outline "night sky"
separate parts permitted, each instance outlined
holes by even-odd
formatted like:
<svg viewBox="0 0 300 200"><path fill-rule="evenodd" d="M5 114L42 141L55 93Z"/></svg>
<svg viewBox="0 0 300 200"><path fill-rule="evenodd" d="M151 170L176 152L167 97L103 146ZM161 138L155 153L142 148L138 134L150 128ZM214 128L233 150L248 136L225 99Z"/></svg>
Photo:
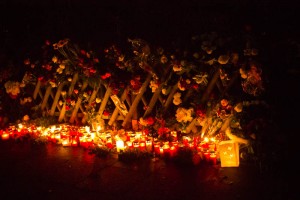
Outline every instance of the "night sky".
<svg viewBox="0 0 300 200"><path fill-rule="evenodd" d="M194 34L210 31L237 33L244 31L246 25L251 25L252 30L260 34L271 34L275 36L288 34L295 35L299 33L297 29L297 22L298 10L296 4L289 1L253 0L186 0L182 1L118 0L101 1L99 0L51 0L38 1L36 0L1 0L0 7L1 25L1 44L11 46L32 46L46 39L57 40L67 37L84 44L91 43L95 46L100 45L105 45L111 42L122 42L128 38L138 37L149 41L149 42L167 44L174 40L187 38Z"/></svg>

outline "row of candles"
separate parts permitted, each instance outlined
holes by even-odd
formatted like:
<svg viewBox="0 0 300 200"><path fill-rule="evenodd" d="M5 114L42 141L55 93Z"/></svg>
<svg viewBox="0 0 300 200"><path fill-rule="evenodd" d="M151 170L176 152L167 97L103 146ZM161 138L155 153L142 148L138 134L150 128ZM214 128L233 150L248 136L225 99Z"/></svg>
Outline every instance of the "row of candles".
<svg viewBox="0 0 300 200"><path fill-rule="evenodd" d="M2 140L7 140L10 138L21 137L29 134L30 135L37 138L44 138L49 141L66 146L80 146L86 148L92 148L97 146L101 147L105 147L113 149L118 153L128 150L137 150L151 152L161 156L165 155L174 156L180 148L192 148L206 160L215 164L216 164L218 158L217 149L217 141L213 138L204 138L183 136L179 142L176 131L171 131L173 141L160 141L155 138L149 137L141 131L125 131L121 132L110 130L101 130L101 127L91 131L89 126L80 127L62 124L63 125L54 125L46 128L44 127L27 126L23 124L18 124L18 126L10 126L5 130L0 130L0 133Z"/></svg>

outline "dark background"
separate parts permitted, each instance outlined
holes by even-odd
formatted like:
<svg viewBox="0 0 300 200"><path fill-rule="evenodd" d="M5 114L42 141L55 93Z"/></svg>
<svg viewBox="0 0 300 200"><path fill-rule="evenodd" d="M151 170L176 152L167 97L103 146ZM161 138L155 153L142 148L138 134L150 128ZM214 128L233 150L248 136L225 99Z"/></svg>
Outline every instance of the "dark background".
<svg viewBox="0 0 300 200"><path fill-rule="evenodd" d="M91 43L95 46L108 44L112 42L122 42L129 37L137 37L145 39L151 42L160 43L167 45L172 41L180 38L181 40L194 34L210 31L237 33L244 31L248 24L252 26L251 31L260 34L268 35L271 37L295 36L299 34L298 26L299 6L292 1L250 0L172 0L174 1L126 0L51 0L38 1L36 0L1 0L0 9L1 46L6 45L6 47L11 45L20 47L25 46L33 46L44 39L57 40L67 37L84 44Z"/></svg>

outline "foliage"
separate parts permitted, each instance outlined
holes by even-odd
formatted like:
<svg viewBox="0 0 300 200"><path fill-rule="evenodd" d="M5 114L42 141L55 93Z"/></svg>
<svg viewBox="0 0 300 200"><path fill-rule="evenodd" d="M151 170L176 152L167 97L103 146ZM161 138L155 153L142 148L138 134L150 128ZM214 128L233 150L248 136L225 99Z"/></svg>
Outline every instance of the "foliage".
<svg viewBox="0 0 300 200"><path fill-rule="evenodd" d="M126 150L119 153L118 156L118 160L122 161L123 162L129 163L141 160L143 160L151 158L152 154L146 151L142 151L135 149L126 149Z"/></svg>
<svg viewBox="0 0 300 200"><path fill-rule="evenodd" d="M96 146L97 147L90 148L90 152L91 154L95 154L97 156L101 158L108 158L112 153L112 149L110 148L108 148L104 146L100 147Z"/></svg>

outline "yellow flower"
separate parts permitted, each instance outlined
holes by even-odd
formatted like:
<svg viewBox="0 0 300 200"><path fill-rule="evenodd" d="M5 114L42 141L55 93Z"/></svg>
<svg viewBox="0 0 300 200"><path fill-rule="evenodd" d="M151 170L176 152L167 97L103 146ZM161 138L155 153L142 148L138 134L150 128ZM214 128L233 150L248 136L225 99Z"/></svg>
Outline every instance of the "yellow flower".
<svg viewBox="0 0 300 200"><path fill-rule="evenodd" d="M147 126L148 125L147 120L145 120L141 117L139 120L139 124L143 126Z"/></svg>
<svg viewBox="0 0 300 200"><path fill-rule="evenodd" d="M182 103L182 100L179 98L174 98L173 100L173 104L176 105L178 105Z"/></svg>
<svg viewBox="0 0 300 200"><path fill-rule="evenodd" d="M119 63L120 62L123 62L125 57L124 55L120 55L118 58Z"/></svg>
<svg viewBox="0 0 300 200"><path fill-rule="evenodd" d="M58 85L53 81L51 81L49 82L52 88L56 87Z"/></svg>
<svg viewBox="0 0 300 200"><path fill-rule="evenodd" d="M52 59L53 64L54 63L57 63L58 59L55 55Z"/></svg>
<svg viewBox="0 0 300 200"><path fill-rule="evenodd" d="M100 98L96 98L96 103L100 103L101 101L101 99Z"/></svg>
<svg viewBox="0 0 300 200"><path fill-rule="evenodd" d="M193 55L194 58L199 59L200 55L199 57L199 53L195 52Z"/></svg>
<svg viewBox="0 0 300 200"><path fill-rule="evenodd" d="M75 106L76 103L75 100L72 100L71 102L71 106Z"/></svg>
<svg viewBox="0 0 300 200"><path fill-rule="evenodd" d="M24 88L26 86L25 83L21 82L19 86L21 87L19 88Z"/></svg>
<svg viewBox="0 0 300 200"><path fill-rule="evenodd" d="M153 80L151 80L150 83L149 87L151 88L153 93L154 93L159 86L158 85L157 81Z"/></svg>
<svg viewBox="0 0 300 200"><path fill-rule="evenodd" d="M167 88L163 88L162 90L162 94L165 95L166 95L171 91Z"/></svg>
<svg viewBox="0 0 300 200"><path fill-rule="evenodd" d="M61 68L57 68L56 72L59 74L62 74L63 73L63 69Z"/></svg>
<svg viewBox="0 0 300 200"><path fill-rule="evenodd" d="M173 65L173 71L176 72L180 72L182 69L181 65L175 65L177 64Z"/></svg>
<svg viewBox="0 0 300 200"><path fill-rule="evenodd" d="M163 63L164 64L168 62L168 58L164 55L163 55L160 60L162 64Z"/></svg>
<svg viewBox="0 0 300 200"><path fill-rule="evenodd" d="M244 69L240 68L239 72L240 72L242 78L245 79L247 78L247 73Z"/></svg>
<svg viewBox="0 0 300 200"><path fill-rule="evenodd" d="M243 107L242 103L238 103L234 108L235 111L239 113L242 112L243 108Z"/></svg>
<svg viewBox="0 0 300 200"><path fill-rule="evenodd" d="M88 95L85 91L83 94L83 97L87 98L88 96Z"/></svg>
<svg viewBox="0 0 300 200"><path fill-rule="evenodd" d="M187 89L183 86L182 85L180 81L179 80L178 85L179 90L184 91Z"/></svg>
<svg viewBox="0 0 300 200"><path fill-rule="evenodd" d="M180 97L181 97L181 93L177 92L178 93L175 93L173 97L173 101L174 105L178 105L182 103L182 101Z"/></svg>
<svg viewBox="0 0 300 200"><path fill-rule="evenodd" d="M27 115L26 115L23 117L23 121L29 121L30 117Z"/></svg>
<svg viewBox="0 0 300 200"><path fill-rule="evenodd" d="M227 64L230 58L228 55L221 55L220 57L219 55L218 61L219 63L225 65L223 64Z"/></svg>

